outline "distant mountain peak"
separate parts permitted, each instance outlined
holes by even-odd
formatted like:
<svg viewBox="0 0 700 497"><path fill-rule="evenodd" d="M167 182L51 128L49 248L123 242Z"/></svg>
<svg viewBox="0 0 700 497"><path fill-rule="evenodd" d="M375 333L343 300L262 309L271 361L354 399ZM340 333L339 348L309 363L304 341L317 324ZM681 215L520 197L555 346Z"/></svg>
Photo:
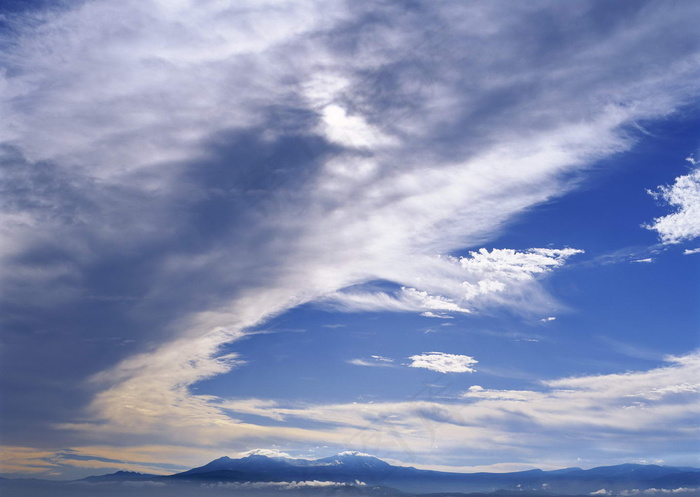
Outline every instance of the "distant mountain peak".
<svg viewBox="0 0 700 497"><path fill-rule="evenodd" d="M139 480L152 478L158 475L129 471L121 470L116 472L102 475L89 476L89 477L82 479L82 481L110 481L133 480Z"/></svg>
<svg viewBox="0 0 700 497"><path fill-rule="evenodd" d="M280 452L261 450L248 451L245 457L234 459L224 456L201 467L159 479L163 481L182 479L209 482L288 482L297 481L338 482L351 487L357 481L407 492L482 492L498 490L503 493L546 490L557 495L590 494L603 488L615 493L626 489L642 489L659 488L672 490L678 488L700 488L700 470L635 464L627 464L583 470L579 468L567 468L551 471L536 469L507 473L454 473L424 470L402 466L394 466L372 455L357 451L344 451L332 456L313 460L281 457ZM137 480L137 475L103 478L102 481Z"/></svg>
<svg viewBox="0 0 700 497"><path fill-rule="evenodd" d="M392 467L388 463L374 456L364 453L356 451L345 451L335 455L317 460L314 462L318 465L336 465L340 466L366 469L373 468L375 469L382 468L382 469Z"/></svg>

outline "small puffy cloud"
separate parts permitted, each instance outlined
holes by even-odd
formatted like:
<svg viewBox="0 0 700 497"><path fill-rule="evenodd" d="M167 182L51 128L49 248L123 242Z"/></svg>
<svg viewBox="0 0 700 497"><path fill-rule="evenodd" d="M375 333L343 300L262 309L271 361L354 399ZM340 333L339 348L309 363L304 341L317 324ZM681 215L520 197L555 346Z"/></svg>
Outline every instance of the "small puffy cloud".
<svg viewBox="0 0 700 497"><path fill-rule="evenodd" d="M369 457L374 457L374 456L370 454L357 451L347 450L349 451L343 451L337 454L339 456L350 456Z"/></svg>
<svg viewBox="0 0 700 497"><path fill-rule="evenodd" d="M643 259L639 259L630 261L633 263L652 263L654 259L650 258L645 258Z"/></svg>
<svg viewBox="0 0 700 497"><path fill-rule="evenodd" d="M471 366L479 362L470 356L443 353L441 352L431 352L408 357L413 361L408 367L419 368L423 368L443 373L462 373L467 372L471 373L477 371Z"/></svg>
<svg viewBox="0 0 700 497"><path fill-rule="evenodd" d="M683 255L690 255L700 253L700 248L696 248L694 249L686 249L684 250Z"/></svg>
<svg viewBox="0 0 700 497"><path fill-rule="evenodd" d="M539 321L544 322L550 322L556 320L556 317L551 316L549 317L543 318Z"/></svg>
<svg viewBox="0 0 700 497"><path fill-rule="evenodd" d="M657 232L663 243L668 244L674 244L700 237L700 168L696 168L690 174L677 177L673 185L669 186L661 185L657 187L656 191L648 191L655 199L663 201L675 209L673 213L653 219L653 223L642 225L646 228Z"/></svg>

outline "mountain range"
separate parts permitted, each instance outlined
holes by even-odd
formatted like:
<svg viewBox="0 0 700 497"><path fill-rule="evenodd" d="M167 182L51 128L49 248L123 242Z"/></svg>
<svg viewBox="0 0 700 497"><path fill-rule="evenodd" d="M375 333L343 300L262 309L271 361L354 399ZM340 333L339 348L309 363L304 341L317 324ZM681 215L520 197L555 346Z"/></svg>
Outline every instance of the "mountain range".
<svg viewBox="0 0 700 497"><path fill-rule="evenodd" d="M305 495L405 495L448 493L452 494L487 493L493 495L511 494L516 491L518 495L594 495L598 496L617 495L673 495L679 497L700 496L700 469L651 465L627 464L589 469L569 468L552 471L534 470L506 473L455 473L425 470L409 467L392 465L375 457L357 452L346 452L333 456L315 460L274 457L255 453L241 458L222 457L202 466L168 476L152 475L122 471L71 482L42 482L46 485L55 484L51 495L80 495L82 489L100 485L101 495L118 495L128 489L128 495L169 495L193 495L192 487L208 489L207 496L223 492L227 495L258 495L271 492L277 495L281 492ZM0 488L14 487L21 490L22 486L17 480L3 480ZM69 489L74 493L60 493ZM31 483L38 486L36 479Z"/></svg>

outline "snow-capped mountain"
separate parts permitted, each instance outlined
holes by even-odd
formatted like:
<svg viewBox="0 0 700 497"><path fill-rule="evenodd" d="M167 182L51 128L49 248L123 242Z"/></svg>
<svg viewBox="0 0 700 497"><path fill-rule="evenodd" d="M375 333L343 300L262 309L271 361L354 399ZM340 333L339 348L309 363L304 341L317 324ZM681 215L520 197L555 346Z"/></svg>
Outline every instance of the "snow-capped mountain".
<svg viewBox="0 0 700 497"><path fill-rule="evenodd" d="M359 482L371 486L391 487L406 492L491 492L503 489L511 490L546 491L567 494L591 493L601 490L612 493L624 490L642 490L653 488L672 490L679 488L700 487L700 470L691 468L678 468L650 465L628 464L590 469L570 468L552 471L534 470L510 473L451 473L416 469L412 467L394 466L371 455L358 452L345 452L318 460L296 459L289 457L270 457L256 454L237 459L224 457L199 467L167 478L179 480L199 480L225 482L264 481L321 481L353 484Z"/></svg>
<svg viewBox="0 0 700 497"><path fill-rule="evenodd" d="M675 495L682 497L700 497L700 469L651 465L629 464L589 469L572 468L550 471L538 469L509 473L453 473L424 470L403 466L394 466L371 455L358 452L346 452L316 460L296 458L271 451L253 451L240 458L221 457L202 466L170 476L147 475L123 471L107 475L90 477L78 482L52 482L40 480L0 480L0 493L7 490L7 495L32 497L46 495L73 497L91 494L92 485L100 485L100 491L115 491L111 495L189 497L204 488L209 496L229 495L238 488L246 495L264 496L284 494L288 496L315 495L397 496L408 497L430 493L488 493L495 497L505 495L554 496L577 495L610 496L641 495L652 497Z"/></svg>

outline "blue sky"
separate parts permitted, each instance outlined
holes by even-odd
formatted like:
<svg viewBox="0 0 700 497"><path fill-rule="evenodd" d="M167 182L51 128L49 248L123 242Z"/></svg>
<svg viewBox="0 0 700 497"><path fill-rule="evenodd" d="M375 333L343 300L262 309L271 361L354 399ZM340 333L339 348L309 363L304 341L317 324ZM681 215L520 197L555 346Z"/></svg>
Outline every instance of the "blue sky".
<svg viewBox="0 0 700 497"><path fill-rule="evenodd" d="M398 464L458 471L580 467L643 461L697 467L700 294L700 130L698 5L693 2L396 2L391 4L330 2L91 1L52 5L11 3L2 12L0 159L2 163L2 365L0 427L4 475L70 478L120 469L166 473L256 449L277 450L296 457L321 457L345 450L361 450Z"/></svg>

